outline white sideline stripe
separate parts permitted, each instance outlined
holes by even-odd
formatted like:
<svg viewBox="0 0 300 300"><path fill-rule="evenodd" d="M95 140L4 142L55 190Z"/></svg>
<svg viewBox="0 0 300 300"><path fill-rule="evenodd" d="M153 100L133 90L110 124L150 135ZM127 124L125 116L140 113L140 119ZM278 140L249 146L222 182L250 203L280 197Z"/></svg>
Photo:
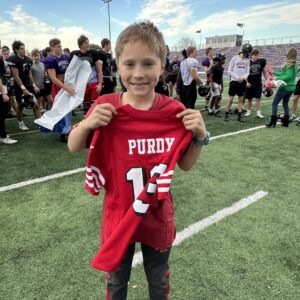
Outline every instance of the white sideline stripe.
<svg viewBox="0 0 300 300"><path fill-rule="evenodd" d="M262 125L260 126L255 127L242 130L234 132L224 134L216 136L211 137L210 140L213 140L226 137L236 135L243 133L254 131L258 129L265 128L267 127L264 125Z"/></svg>
<svg viewBox="0 0 300 300"><path fill-rule="evenodd" d="M176 234L176 238L172 246L177 246L181 244L185 240L189 238L210 226L220 221L226 217L234 214L254 203L258 201L267 195L268 195L268 192L263 191L259 191L255 193L240 200L229 207L227 207L218 211L214 214L195 223L182 230L182 231ZM143 260L141 250L134 255L133 262L133 267L135 267L140 264L141 264Z"/></svg>
<svg viewBox="0 0 300 300"><path fill-rule="evenodd" d="M2 192L14 189L20 188L25 186L34 184L47 181L49 180L58 178L74 174L82 172L86 170L85 166L84 168L79 168L72 170L63 172L34 179L29 180L14 184L8 185L9 186L0 187L0 192Z"/></svg>
<svg viewBox="0 0 300 300"><path fill-rule="evenodd" d="M6 191L23 187L29 185L41 182L66 176L81 172L86 170L85 166L84 168L80 168L64 172L51 175L22 182L13 184L6 186L0 187L0 192L2 192ZM229 136L236 135L247 132L253 131L258 129L265 128L264 124L263 126L259 126L247 129L229 133L211 137L211 140L222 138ZM172 175L174 171L171 171L167 173L160 176L165 176Z"/></svg>

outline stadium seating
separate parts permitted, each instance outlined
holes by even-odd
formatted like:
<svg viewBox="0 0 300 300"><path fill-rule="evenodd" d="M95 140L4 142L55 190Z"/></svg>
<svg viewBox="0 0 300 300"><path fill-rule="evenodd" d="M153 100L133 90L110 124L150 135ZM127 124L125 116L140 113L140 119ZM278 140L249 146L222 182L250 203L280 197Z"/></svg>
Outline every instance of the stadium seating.
<svg viewBox="0 0 300 300"><path fill-rule="evenodd" d="M285 54L289 48L293 47L297 49L298 55L298 65L300 62L300 43L295 43L293 44L281 44L273 45L253 46L254 49L258 49L260 53L259 56L264 58L267 60L267 64L273 67L274 71L282 68L285 62ZM224 52L226 58L225 67L224 65L225 71L228 67L229 63L231 59L234 55L238 54L240 47L228 47L224 48L214 48L214 53ZM201 63L205 57L205 49L201 49L198 53L197 58Z"/></svg>

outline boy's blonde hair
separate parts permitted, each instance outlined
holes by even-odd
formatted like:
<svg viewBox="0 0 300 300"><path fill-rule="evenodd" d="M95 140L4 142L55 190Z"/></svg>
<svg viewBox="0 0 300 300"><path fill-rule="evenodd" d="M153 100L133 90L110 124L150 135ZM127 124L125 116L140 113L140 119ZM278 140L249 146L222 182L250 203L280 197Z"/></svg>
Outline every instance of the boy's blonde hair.
<svg viewBox="0 0 300 300"><path fill-rule="evenodd" d="M115 49L116 61L118 62L120 56L124 50L125 45L128 43L133 43L139 41L144 42L149 48L152 51L160 58L162 65L165 65L166 61L166 47L162 33L158 29L153 23L149 21L144 21L146 22L135 23L129 26L124 30L122 31L117 40Z"/></svg>

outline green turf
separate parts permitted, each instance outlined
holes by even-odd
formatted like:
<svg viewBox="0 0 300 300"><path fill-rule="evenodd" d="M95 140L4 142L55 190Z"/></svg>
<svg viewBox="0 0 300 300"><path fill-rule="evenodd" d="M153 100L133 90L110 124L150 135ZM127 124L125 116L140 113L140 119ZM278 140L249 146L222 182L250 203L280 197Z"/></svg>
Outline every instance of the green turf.
<svg viewBox="0 0 300 300"><path fill-rule="evenodd" d="M213 225L172 249L170 261L171 273L171 299L179 300L222 299L300 299L300 213L299 196L300 192L299 133L300 128L291 123L289 129L278 126L273 129L265 128L239 135L213 140L191 171L186 173L179 170L175 173L172 190L175 204L176 222L178 231L259 190L267 191L268 195L240 212ZM91 268L89 264L98 249L102 197L91 197L84 189L84 172L57 179L0 193L0 299L104 299L105 281L102 273ZM1 186L85 166L86 152L70 154L65 144L60 143L56 135L36 132L22 133L16 129L16 121L11 120L7 122L9 133L20 141L12 146L0 145L1 171ZM267 118L260 120L253 115L243 124L236 122L236 115L230 115L230 122L224 122L222 118L212 117L203 112L207 127L213 136L265 124ZM146 282L142 266L133 269L128 298L134 300L148 299ZM270 115L271 100L264 98L264 115ZM203 109L204 100L198 99L197 108ZM30 117L27 122L31 129L35 126ZM82 119L82 113L78 113L75 121Z"/></svg>

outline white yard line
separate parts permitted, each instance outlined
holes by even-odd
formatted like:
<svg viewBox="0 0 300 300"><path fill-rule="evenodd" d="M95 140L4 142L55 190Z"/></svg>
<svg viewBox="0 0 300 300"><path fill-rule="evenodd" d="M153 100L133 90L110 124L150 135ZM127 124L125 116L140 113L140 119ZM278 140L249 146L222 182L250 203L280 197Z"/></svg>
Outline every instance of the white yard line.
<svg viewBox="0 0 300 300"><path fill-rule="evenodd" d="M62 177L81 172L85 171L85 168L80 168L76 169L51 175L34 179L29 180L13 184L6 186L0 187L0 192L16 189L26 186L38 183L47 181L53 179L59 178ZM220 135L212 137L211 140L213 140L226 137L248 132L263 128L265 128L264 124L263 126L259 126L238 131Z"/></svg>
<svg viewBox="0 0 300 300"><path fill-rule="evenodd" d="M59 173L38 178L25 181L18 183L13 184L6 186L0 187L0 192L16 189L26 186L38 183L47 181L49 180L58 178L74 174L85 171L86 168L79 168L77 169L76 169Z"/></svg>
<svg viewBox="0 0 300 300"><path fill-rule="evenodd" d="M227 207L218 211L212 215L197 222L189 226L176 234L176 238L172 246L177 246L181 244L185 240L189 238L210 226L222 220L226 217L235 214L241 210L258 201L269 194L263 191L259 191L247 197L240 200L229 207ZM133 264L133 268L143 262L141 250L134 255Z"/></svg>

